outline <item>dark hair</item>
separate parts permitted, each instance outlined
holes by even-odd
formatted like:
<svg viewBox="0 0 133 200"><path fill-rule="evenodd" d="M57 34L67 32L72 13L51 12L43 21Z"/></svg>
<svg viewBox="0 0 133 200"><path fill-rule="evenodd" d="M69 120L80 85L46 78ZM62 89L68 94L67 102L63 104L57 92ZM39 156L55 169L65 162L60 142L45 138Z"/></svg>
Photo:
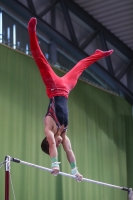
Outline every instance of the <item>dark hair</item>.
<svg viewBox="0 0 133 200"><path fill-rule="evenodd" d="M49 144L46 137L45 137L42 142L41 145L41 147L42 151L49 155Z"/></svg>

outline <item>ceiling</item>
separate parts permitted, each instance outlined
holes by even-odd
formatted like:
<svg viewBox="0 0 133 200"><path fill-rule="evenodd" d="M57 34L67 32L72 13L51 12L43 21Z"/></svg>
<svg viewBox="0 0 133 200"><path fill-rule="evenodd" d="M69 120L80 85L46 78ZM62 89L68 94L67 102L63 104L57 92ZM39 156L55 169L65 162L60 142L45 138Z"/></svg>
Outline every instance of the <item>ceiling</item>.
<svg viewBox="0 0 133 200"><path fill-rule="evenodd" d="M89 1L83 0L74 0L75 4L76 3L88 13L91 15L104 26L112 33L117 37L125 44L130 48L133 50L133 0L113 0L109 1L105 0L100 1L98 0L93 0Z"/></svg>
<svg viewBox="0 0 133 200"><path fill-rule="evenodd" d="M40 34L44 33L47 40L53 40L61 50L74 60L77 61L93 53L97 48L105 50L114 48L114 52L111 56L101 60L92 67L86 70L85 76L93 77L100 84L104 87L104 85L108 85L111 90L124 97L129 103L133 105L133 22L133 0L113 0L109 1L105 0L100 1L98 0L32 0L3 0L0 4L1 7L16 16L20 20L27 24L27 22L31 16L35 16L38 20L37 30L41 33Z"/></svg>

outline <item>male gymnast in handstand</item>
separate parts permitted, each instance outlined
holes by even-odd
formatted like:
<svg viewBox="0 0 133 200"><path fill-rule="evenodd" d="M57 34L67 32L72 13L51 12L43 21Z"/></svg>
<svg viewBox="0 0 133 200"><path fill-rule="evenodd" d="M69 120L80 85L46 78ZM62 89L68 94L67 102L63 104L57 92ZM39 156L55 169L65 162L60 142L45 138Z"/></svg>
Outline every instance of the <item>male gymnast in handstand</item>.
<svg viewBox="0 0 133 200"><path fill-rule="evenodd" d="M68 125L68 107L67 103L69 94L70 92L75 86L79 77L85 69L95 62L104 57L112 54L113 50L107 51L96 50L94 54L80 61L67 73L63 77L59 77L55 74L50 65L44 56L38 44L36 33L36 26L37 22L36 18L31 18L28 24L28 29L30 40L30 46L33 57L38 67L44 83L46 88L46 92L49 99L49 104L47 112L44 119L44 127L45 137L41 144L42 150L50 156L52 165L51 163L52 174L57 175L60 171L58 159L58 154L57 149L61 143L63 147L71 167L71 172L73 176L74 174L77 181L82 181L82 175L78 171L76 164L76 159L73 151L71 145L71 143L67 135L66 136Z"/></svg>

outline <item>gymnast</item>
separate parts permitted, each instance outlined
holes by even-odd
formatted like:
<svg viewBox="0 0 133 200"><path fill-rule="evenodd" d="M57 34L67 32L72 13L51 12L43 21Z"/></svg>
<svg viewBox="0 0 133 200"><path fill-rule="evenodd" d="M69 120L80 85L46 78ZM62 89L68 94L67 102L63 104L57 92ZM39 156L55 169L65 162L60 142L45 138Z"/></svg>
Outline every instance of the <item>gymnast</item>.
<svg viewBox="0 0 133 200"><path fill-rule="evenodd" d="M44 56L39 46L36 34L36 26L37 22L36 18L31 18L28 24L28 29L30 40L30 46L33 57L38 67L44 83L46 88L46 92L49 99L49 105L44 120L44 127L45 137L41 144L42 151L49 155L51 159L51 163L52 174L56 176L60 170L58 159L58 154L57 150L61 143L63 147L71 167L71 174L75 176L75 180L81 182L83 177L78 171L76 163L76 159L74 153L72 149L70 140L67 135L68 121L68 97L70 92L75 86L79 77L85 69L95 62L104 57L112 54L113 50L106 51L96 50L94 54L80 61L67 73L63 77L59 77L55 74L50 65Z"/></svg>

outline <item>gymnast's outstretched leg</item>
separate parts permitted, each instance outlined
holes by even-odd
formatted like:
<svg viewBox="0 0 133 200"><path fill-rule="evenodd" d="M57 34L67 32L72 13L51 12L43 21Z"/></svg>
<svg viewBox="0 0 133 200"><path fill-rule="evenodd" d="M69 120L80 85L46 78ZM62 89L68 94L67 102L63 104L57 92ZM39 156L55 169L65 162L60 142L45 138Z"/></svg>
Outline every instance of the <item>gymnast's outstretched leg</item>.
<svg viewBox="0 0 133 200"><path fill-rule="evenodd" d="M28 24L28 30L30 38L30 46L32 54L37 65L41 74L43 81L46 87L48 96L49 96L49 91L56 88L56 81L59 82L57 81L62 82L60 81L60 77L58 77L52 69L50 65L44 56L39 46L36 34L36 24L37 22L35 18L31 18Z"/></svg>
<svg viewBox="0 0 133 200"><path fill-rule="evenodd" d="M113 50L106 51L96 50L95 53L88 57L84 59L83 59L76 64L67 74L62 77L64 83L67 87L69 91L69 92L73 89L76 84L79 77L85 69L86 69L95 62L104 57L108 56L112 54Z"/></svg>

